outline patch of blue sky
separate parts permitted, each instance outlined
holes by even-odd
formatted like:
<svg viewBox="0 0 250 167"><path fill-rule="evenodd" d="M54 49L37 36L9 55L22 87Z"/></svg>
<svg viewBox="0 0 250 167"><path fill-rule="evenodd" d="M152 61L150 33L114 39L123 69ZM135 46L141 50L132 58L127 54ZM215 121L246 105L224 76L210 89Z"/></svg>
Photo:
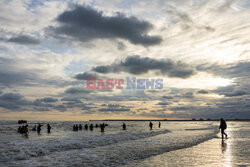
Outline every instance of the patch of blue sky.
<svg viewBox="0 0 250 167"><path fill-rule="evenodd" d="M94 64L92 64L88 62L81 60L79 61L71 61L69 65L68 66L64 68L64 72L68 75L74 75L78 73L84 72L89 70Z"/></svg>
<svg viewBox="0 0 250 167"><path fill-rule="evenodd" d="M41 44L36 48L39 50L49 50L54 53L59 54L63 54L67 53L74 54L78 53L80 51L76 48L72 47L70 47L68 43L64 42L66 43L59 43L59 42L55 40L45 39L47 40L43 40Z"/></svg>

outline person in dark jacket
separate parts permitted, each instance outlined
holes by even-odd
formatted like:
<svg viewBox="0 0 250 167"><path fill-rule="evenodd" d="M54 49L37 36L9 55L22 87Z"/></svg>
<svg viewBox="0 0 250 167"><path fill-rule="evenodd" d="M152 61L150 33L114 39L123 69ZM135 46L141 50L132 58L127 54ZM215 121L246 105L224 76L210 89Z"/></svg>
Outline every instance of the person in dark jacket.
<svg viewBox="0 0 250 167"><path fill-rule="evenodd" d="M224 119L222 118L221 117L220 124L219 130L220 128L221 130L222 139L224 139L224 135L225 135L227 139L227 134L225 132L226 127L227 129L227 125Z"/></svg>

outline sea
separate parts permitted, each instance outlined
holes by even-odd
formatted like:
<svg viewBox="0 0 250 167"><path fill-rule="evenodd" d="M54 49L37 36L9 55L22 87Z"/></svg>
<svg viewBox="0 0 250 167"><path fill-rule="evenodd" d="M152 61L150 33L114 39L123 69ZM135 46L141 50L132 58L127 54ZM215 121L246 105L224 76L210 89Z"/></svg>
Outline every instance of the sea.
<svg viewBox="0 0 250 167"><path fill-rule="evenodd" d="M18 167L22 166L29 167L54 167L58 166L63 167L69 166L78 167L86 166L95 167L113 167L122 166L130 167L139 166L143 167L168 166L230 166L239 166L241 167L250 166L250 122L236 121L227 121L228 127L226 131L228 135L227 139L222 140L219 131L219 121L162 121L159 129L157 121L152 121L154 129L150 130L148 121L123 121L127 126L126 130L122 129L122 121L104 121L107 125L104 132L101 132L100 128L94 128L93 131L84 129L84 124L93 125L104 123L101 121L87 121L83 122L55 121L46 122L42 121L28 121L29 127L29 131L28 135L20 134L17 131L19 124L15 121L0 121L0 167ZM32 127L38 123L44 124L40 135L35 131L31 131ZM73 131L73 124L83 124L83 130ZM51 133L47 134L46 124L48 123L52 126Z"/></svg>

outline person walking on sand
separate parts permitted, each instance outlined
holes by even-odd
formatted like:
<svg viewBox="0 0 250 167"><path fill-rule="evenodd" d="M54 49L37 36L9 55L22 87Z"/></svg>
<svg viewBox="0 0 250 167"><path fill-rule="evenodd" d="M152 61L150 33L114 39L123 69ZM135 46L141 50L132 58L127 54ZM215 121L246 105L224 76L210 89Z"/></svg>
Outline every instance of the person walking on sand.
<svg viewBox="0 0 250 167"><path fill-rule="evenodd" d="M153 127L153 123L150 121L149 125L150 129L151 131Z"/></svg>
<svg viewBox="0 0 250 167"><path fill-rule="evenodd" d="M227 125L224 119L222 118L221 117L220 124L219 130L220 128L221 130L222 139L224 139L224 135L225 135L227 139L227 134L225 132L226 127L227 129Z"/></svg>

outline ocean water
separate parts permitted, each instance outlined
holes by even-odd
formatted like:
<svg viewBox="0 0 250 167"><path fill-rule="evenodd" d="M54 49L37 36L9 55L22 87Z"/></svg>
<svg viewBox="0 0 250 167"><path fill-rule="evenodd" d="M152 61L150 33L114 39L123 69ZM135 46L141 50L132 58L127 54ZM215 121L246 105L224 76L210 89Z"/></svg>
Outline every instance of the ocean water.
<svg viewBox="0 0 250 167"><path fill-rule="evenodd" d="M50 122L52 129L50 134L48 134L44 125L40 135L35 132L30 131L28 135L24 135L17 133L18 124L13 121L0 121L0 166L25 166L30 167L37 166L41 167L54 166L184 166L199 166L202 164L208 165L206 161L219 166L227 164L232 166L237 165L241 165L245 166L250 165L250 122L228 122L228 127L227 131L229 138L222 143L220 138L218 126L219 122L206 121L198 122L185 121L181 122L161 122L161 128L158 128L158 122L153 122L154 125L153 130L149 130L148 122L140 121L130 121L126 122L127 130L122 130L122 122L118 121L105 121L110 126L106 126L104 134L100 129L95 127L93 131L88 130L84 130L76 132L72 131L73 124L99 124L103 122ZM223 153L225 146L230 152L230 157ZM37 122L29 122L29 129Z"/></svg>

